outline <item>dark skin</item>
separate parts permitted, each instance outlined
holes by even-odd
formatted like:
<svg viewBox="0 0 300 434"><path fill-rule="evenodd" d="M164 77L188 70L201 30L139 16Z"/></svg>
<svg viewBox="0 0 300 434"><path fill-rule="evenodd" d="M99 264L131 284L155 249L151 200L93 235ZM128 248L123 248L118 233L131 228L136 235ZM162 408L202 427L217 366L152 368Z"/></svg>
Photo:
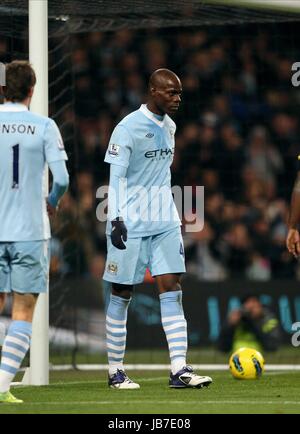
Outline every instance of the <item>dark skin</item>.
<svg viewBox="0 0 300 434"><path fill-rule="evenodd" d="M49 216L49 217L54 218L56 216L58 209L58 207L56 207L56 208L49 204L51 203L47 202L47 212Z"/></svg>
<svg viewBox="0 0 300 434"><path fill-rule="evenodd" d="M166 114L173 115L177 112L181 101L182 87L180 79L171 71L167 69L157 69L151 76L149 82L148 92L147 107L151 112L162 116ZM165 274L163 275L155 276L157 286L160 294L171 291L176 291L181 290L180 279L182 274ZM124 298L129 299L133 290L133 285L125 285L112 283L112 294Z"/></svg>
<svg viewBox="0 0 300 434"><path fill-rule="evenodd" d="M4 293L0 293L0 314L1 314L4 308L6 299L6 294Z"/></svg>
<svg viewBox="0 0 300 434"><path fill-rule="evenodd" d="M288 228L289 228L287 237L286 241L286 245L289 252L297 259L300 255L300 238L299 234L298 225L300 221L300 171L298 173L293 190L292 194L288 224Z"/></svg>
<svg viewBox="0 0 300 434"><path fill-rule="evenodd" d="M167 69L159 69L154 72L151 76L149 81L148 98L147 103L147 107L150 111L154 113L162 116L167 113L168 115L172 115L176 113L179 107L181 101L182 87L180 80L173 72Z"/></svg>

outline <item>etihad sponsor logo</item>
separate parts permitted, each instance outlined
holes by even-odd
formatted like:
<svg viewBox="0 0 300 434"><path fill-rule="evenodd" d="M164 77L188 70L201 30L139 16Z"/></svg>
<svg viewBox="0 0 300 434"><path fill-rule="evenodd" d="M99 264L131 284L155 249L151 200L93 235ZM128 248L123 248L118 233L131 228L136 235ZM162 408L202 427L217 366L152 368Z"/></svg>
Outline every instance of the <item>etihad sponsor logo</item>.
<svg viewBox="0 0 300 434"><path fill-rule="evenodd" d="M144 154L146 158L150 158L165 157L170 157L174 155L174 149L167 148L165 149L159 149L148 151Z"/></svg>

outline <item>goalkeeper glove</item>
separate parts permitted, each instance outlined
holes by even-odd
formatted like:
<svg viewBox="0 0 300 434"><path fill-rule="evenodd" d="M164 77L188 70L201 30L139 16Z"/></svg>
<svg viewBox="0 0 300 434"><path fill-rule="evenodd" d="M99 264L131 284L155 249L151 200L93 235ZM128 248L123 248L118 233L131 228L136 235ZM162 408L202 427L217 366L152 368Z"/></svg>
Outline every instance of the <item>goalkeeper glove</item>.
<svg viewBox="0 0 300 434"><path fill-rule="evenodd" d="M123 243L127 241L127 229L121 217L117 217L116 219L111 222L112 228L111 232L111 236L112 244L117 248L121 250L122 250L126 249L126 245Z"/></svg>

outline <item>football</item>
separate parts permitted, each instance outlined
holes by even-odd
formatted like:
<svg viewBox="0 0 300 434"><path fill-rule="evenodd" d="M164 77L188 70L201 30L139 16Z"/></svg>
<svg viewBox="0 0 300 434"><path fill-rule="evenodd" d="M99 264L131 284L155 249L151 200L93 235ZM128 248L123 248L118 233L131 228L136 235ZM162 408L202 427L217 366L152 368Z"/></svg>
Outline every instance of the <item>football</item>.
<svg viewBox="0 0 300 434"><path fill-rule="evenodd" d="M247 379L245 380L253 379L257 379L261 377L264 371L264 359L261 353L254 349L248 348L240 348L230 356L229 365L231 373L236 379Z"/></svg>

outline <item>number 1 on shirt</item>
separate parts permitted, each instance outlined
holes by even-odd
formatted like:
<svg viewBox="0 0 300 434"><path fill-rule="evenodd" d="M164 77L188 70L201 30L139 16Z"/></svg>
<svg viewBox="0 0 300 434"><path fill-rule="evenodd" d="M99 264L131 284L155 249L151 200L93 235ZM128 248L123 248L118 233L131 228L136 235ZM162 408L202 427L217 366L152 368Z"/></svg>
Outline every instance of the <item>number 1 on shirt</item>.
<svg viewBox="0 0 300 434"><path fill-rule="evenodd" d="M18 189L19 187L19 144L12 146L13 152L13 179L12 188L14 189Z"/></svg>

